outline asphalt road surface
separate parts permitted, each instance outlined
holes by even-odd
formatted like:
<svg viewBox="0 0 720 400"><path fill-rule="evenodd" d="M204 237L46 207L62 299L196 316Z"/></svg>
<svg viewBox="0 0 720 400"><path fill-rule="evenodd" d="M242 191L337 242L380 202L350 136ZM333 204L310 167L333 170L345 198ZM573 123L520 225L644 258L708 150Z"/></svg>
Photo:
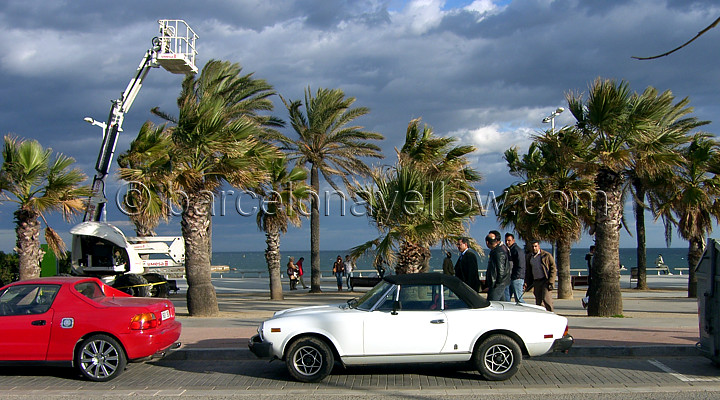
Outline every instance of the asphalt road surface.
<svg viewBox="0 0 720 400"><path fill-rule="evenodd" d="M288 398L294 400L316 398L341 398L346 400L354 398L398 398L429 399L493 395L493 399L512 398L552 399L577 398L582 395L583 400L615 398L620 399L699 399L720 398L720 370L703 357L658 357L654 358L624 357L573 357L556 356L526 359L515 377L505 382L491 382L483 380L478 373L463 365L440 364L423 366L413 365L360 367L344 368L336 366L332 374L320 383L308 384L292 381L283 363L254 360L223 361L211 360L164 360L130 365L123 375L110 382L96 383L83 380L71 369L39 367L0 367L0 398L88 398L131 396L135 399L150 398L195 398L214 399L237 398Z"/></svg>

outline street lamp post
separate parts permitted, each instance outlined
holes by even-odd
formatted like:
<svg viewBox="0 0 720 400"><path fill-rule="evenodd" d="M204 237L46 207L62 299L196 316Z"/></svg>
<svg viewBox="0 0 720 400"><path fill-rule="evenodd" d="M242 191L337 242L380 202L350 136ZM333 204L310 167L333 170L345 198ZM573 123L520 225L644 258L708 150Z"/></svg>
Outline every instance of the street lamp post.
<svg viewBox="0 0 720 400"><path fill-rule="evenodd" d="M564 107L559 107L549 115L542 120L543 123L551 123L551 133L554 133L555 128L555 124L554 121L555 117L564 111Z"/></svg>
<svg viewBox="0 0 720 400"><path fill-rule="evenodd" d="M559 107L549 115L542 120L543 123L551 123L551 134L554 134L555 126L554 120L556 116L563 112L565 108L561 107ZM556 247L554 242L550 244L552 245L552 254L553 258L556 258Z"/></svg>

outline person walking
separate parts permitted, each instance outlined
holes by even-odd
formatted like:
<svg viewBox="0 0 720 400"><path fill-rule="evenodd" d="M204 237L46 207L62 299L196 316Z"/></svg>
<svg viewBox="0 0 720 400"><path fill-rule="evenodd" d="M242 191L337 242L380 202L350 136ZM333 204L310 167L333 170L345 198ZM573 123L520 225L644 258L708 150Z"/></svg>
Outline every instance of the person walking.
<svg viewBox="0 0 720 400"><path fill-rule="evenodd" d="M456 245L460 253L459 257L455 265L455 276L465 283L471 288L477 292L480 292L480 281L478 271L477 257L473 251L469 250L469 239L464 237L458 240Z"/></svg>
<svg viewBox="0 0 720 400"><path fill-rule="evenodd" d="M497 232L491 231L485 238L487 247L491 250L488 259L488 264L486 276L486 281L488 289L487 299L490 301L501 301L505 300L505 289L510 285L511 269L509 265L509 259L508 254L501 244L503 242Z"/></svg>
<svg viewBox="0 0 720 400"><path fill-rule="evenodd" d="M289 282L290 290L297 290L298 272L297 268L294 263L294 257L290 256L287 265L287 272L290 283Z"/></svg>
<svg viewBox="0 0 720 400"><path fill-rule="evenodd" d="M505 294L506 301L511 301L514 294L517 303L525 303L523 297L524 289L523 291L526 268L525 263L525 253L516 242L513 233L505 233L505 243L510 252L511 276L511 282L506 289Z"/></svg>
<svg viewBox="0 0 720 400"><path fill-rule="evenodd" d="M512 263L510 251L508 246L502 241L502 237L500 232L496 230L493 230L488 233L493 235L496 239L500 241L498 246L505 252L508 261L509 267L509 271L512 271L513 264ZM506 301L510 301L509 288L510 284L509 283L505 290L501 299L498 300Z"/></svg>
<svg viewBox="0 0 720 400"><path fill-rule="evenodd" d="M304 257L300 257L295 265L297 266L298 272L299 283L301 284L304 289L308 289L308 287L304 282L303 277L304 273L303 268Z"/></svg>
<svg viewBox="0 0 720 400"><path fill-rule="evenodd" d="M443 273L447 275L455 275L455 274L450 251L446 251L446 257L443 261Z"/></svg>
<svg viewBox="0 0 720 400"><path fill-rule="evenodd" d="M353 261L351 260L349 255L345 255L344 267L344 271L347 277L346 280L346 286L348 287L348 291L352 291L352 288L350 284L351 277L353 276L353 272L354 268Z"/></svg>
<svg viewBox="0 0 720 400"><path fill-rule="evenodd" d="M342 291L342 281L344 270L344 264L341 256L339 255L338 255L336 260L333 265L333 274L335 275L337 283L338 291Z"/></svg>
<svg viewBox="0 0 720 400"><path fill-rule="evenodd" d="M552 292L556 277L557 271L554 259L550 253L540 248L539 241L533 239L532 243L532 250L526 263L526 282L531 282L532 288L533 286L536 305L543 305L549 311L554 311L553 305Z"/></svg>

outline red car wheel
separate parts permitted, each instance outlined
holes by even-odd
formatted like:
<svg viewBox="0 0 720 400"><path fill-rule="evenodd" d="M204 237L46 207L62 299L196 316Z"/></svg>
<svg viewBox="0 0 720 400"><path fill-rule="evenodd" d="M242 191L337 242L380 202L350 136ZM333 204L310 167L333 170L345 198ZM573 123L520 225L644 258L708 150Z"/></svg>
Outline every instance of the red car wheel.
<svg viewBox="0 0 720 400"><path fill-rule="evenodd" d="M127 361L123 348L116 340L111 337L106 335L98 334L88 338L81 343L76 352L75 364L83 376L92 381L104 382L115 378L121 374L125 368Z"/></svg>

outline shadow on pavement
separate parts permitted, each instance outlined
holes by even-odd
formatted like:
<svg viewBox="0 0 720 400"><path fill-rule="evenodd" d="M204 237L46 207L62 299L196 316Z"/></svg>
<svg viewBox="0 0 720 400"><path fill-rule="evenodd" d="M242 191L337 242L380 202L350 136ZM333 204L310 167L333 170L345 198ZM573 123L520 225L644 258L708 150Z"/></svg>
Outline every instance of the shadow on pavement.
<svg viewBox="0 0 720 400"><path fill-rule="evenodd" d="M41 376L51 378L68 379L78 381L85 381L75 368L69 367L59 367L39 365L35 366L26 365L28 366L0 366L0 376L21 376L25 377L30 376Z"/></svg>

